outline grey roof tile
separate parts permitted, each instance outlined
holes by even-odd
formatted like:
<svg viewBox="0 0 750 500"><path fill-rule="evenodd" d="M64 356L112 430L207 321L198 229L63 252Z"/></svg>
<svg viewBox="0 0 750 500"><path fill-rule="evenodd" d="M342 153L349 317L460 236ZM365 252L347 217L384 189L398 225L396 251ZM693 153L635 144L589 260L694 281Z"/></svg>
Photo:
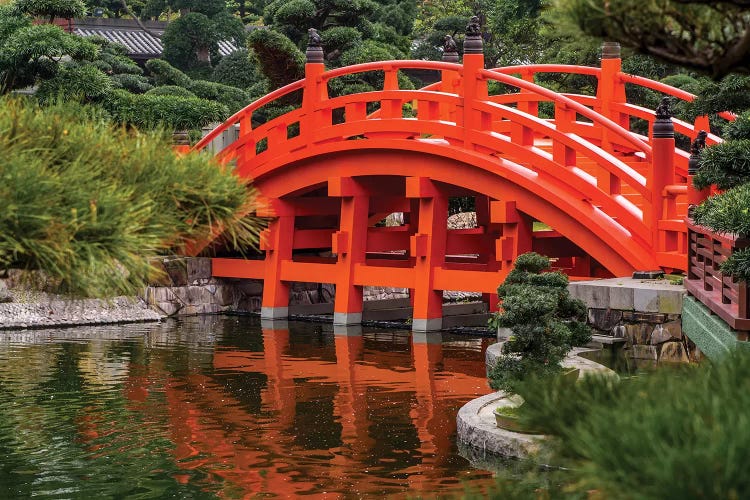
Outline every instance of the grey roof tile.
<svg viewBox="0 0 750 500"><path fill-rule="evenodd" d="M77 27L73 30L75 34L83 37L94 36L100 36L112 42L120 43L128 48L128 55L136 57L157 57L161 55L163 51L163 47L160 40L150 34L138 29L109 29L97 27ZM223 57L237 50L237 48L233 41L219 41L219 52Z"/></svg>

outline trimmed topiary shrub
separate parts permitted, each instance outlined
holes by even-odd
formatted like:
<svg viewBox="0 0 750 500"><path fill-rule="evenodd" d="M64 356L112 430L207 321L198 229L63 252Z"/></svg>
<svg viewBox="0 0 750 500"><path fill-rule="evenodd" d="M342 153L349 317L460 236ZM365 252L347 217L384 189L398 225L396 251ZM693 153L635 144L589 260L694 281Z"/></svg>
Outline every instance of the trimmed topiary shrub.
<svg viewBox="0 0 750 500"><path fill-rule="evenodd" d="M218 83L201 80L192 80L187 89L194 93L197 97L216 101L227 107L231 114L241 109L251 102L249 94L241 89Z"/></svg>
<svg viewBox="0 0 750 500"><path fill-rule="evenodd" d="M750 139L750 112L746 111L737 117L735 121L726 124L723 130L723 138L726 140Z"/></svg>
<svg viewBox="0 0 750 500"><path fill-rule="evenodd" d="M164 85L166 86L155 87L145 93L148 95L171 96L177 97L192 98L198 98L195 94L186 89L182 87L171 85Z"/></svg>
<svg viewBox="0 0 750 500"><path fill-rule="evenodd" d="M504 345L502 355L489 374L490 387L515 393L518 383L531 376L550 376L561 372L560 364L572 347L589 343L592 333L586 324L587 310L582 301L572 298L567 288L568 277L560 272L543 272L550 268L550 259L533 252L518 256L514 267L498 290L498 296L502 301L502 310L491 319L491 326L511 328L512 334Z"/></svg>
<svg viewBox="0 0 750 500"><path fill-rule="evenodd" d="M247 89L254 85L258 80L264 79L263 75L260 73L257 65L252 58L252 54L247 49L241 49L223 57L213 72L212 78L215 82L234 87L243 89Z"/></svg>
<svg viewBox="0 0 750 500"><path fill-rule="evenodd" d="M272 29L252 31L248 37L248 43L258 58L261 71L268 79L271 90L282 87L287 84L304 78L305 55L287 36Z"/></svg>
<svg viewBox="0 0 750 500"><path fill-rule="evenodd" d="M112 91L114 87L111 78L92 65L70 65L62 66L55 77L41 82L36 95L41 102L47 103L58 99L67 100L77 100L83 102L98 102L107 97Z"/></svg>
<svg viewBox="0 0 750 500"><path fill-rule="evenodd" d="M701 168L694 178L694 185L700 189L715 184L720 189L729 189L747 181L750 170L750 140L736 140L714 145L701 151Z"/></svg>
<svg viewBox="0 0 750 500"><path fill-rule="evenodd" d="M114 120L140 128L147 129L166 127L178 130L196 128L215 122L221 122L229 116L229 110L221 104L216 102L197 98L147 94L137 95L121 90L115 90L103 103L104 108L111 114Z"/></svg>
<svg viewBox="0 0 750 500"><path fill-rule="evenodd" d="M152 59L147 61L145 66L149 70L153 77L157 86L168 85L173 85L187 88L191 84L191 79L183 72L173 66L167 61L160 59Z"/></svg>
<svg viewBox="0 0 750 500"><path fill-rule="evenodd" d="M145 93L154 88L146 78L136 74L129 74L126 73L122 74L113 75L110 77L115 85L125 89L133 93L138 94Z"/></svg>

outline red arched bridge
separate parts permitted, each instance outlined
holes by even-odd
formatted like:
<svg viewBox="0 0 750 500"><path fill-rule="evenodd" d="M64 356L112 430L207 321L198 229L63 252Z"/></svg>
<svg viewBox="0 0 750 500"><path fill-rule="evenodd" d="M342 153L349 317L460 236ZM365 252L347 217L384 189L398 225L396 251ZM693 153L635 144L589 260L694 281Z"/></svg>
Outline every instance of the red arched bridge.
<svg viewBox="0 0 750 500"><path fill-rule="evenodd" d="M265 259L213 259L214 276L264 280L262 315L267 318L287 317L290 282L335 283L334 322L342 325L361 321L363 286L410 288L415 330L432 330L441 326L443 290L484 292L492 306L494 293L518 254L533 250L553 257L555 265L575 277L628 275L637 269L686 269L686 213L688 202L688 153L675 148L674 134L654 133L655 112L626 102L626 85L646 87L678 100L692 101L693 95L654 81L622 73L620 58L604 58L600 67L533 65L484 70L482 54L465 54L463 64L423 61L390 61L362 64L325 71L323 63L307 62L305 79L276 90L240 111L203 139L194 149L203 150L223 134L237 138L217 153L222 162L236 161L236 174L251 181L268 203L263 215L274 216L260 243ZM559 94L534 83L536 74L565 72L596 79L596 95ZM477 227L451 230L445 227L450 197L474 197ZM331 81L365 73L379 75L383 89L329 97ZM440 82L418 90L400 89L398 73L410 69L439 71ZM291 103L301 94L300 106L256 127L252 116L270 105ZM708 117L699 117L693 124L671 119L674 131L693 140L700 129L708 130ZM377 223L390 213L404 213L403 225L383 228ZM631 123L648 124L648 136L631 130ZM721 141L709 134L707 144Z"/></svg>

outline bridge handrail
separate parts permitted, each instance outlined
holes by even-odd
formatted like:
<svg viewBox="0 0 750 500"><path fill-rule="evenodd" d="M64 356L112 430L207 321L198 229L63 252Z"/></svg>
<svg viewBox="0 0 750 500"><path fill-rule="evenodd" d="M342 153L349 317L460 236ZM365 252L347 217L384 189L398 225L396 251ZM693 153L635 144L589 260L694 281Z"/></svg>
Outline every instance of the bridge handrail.
<svg viewBox="0 0 750 500"><path fill-rule="evenodd" d="M634 136L631 132L620 125L570 98L546 88L524 80L490 70L480 70L479 75L489 79L495 80L505 84L517 87L547 97L550 101L564 104L569 108L579 114L591 120L595 123L600 123L605 127L627 141L632 145L646 154L647 159L651 160L652 154L652 149L650 145Z"/></svg>
<svg viewBox="0 0 750 500"><path fill-rule="evenodd" d="M356 64L333 69L327 71L321 75L323 81L326 82L331 79L342 76L370 71L383 71L404 69L408 68L413 69L421 69L444 70L457 72L462 75L465 68L461 64L438 61L420 60L388 60ZM433 90L426 87L418 90ZM440 83L429 86L430 87L437 87Z"/></svg>
<svg viewBox="0 0 750 500"><path fill-rule="evenodd" d="M531 65L519 65L483 70L484 77L500 81L505 84L525 89L554 101L566 101L555 92L525 80L513 77L515 81L504 80L496 77L498 75L549 73L583 74L600 78L601 68L585 66L557 64L533 64ZM385 71L409 68L418 69L447 70L463 75L463 65L438 61L393 60L365 63L328 70L320 76L325 83L336 77L370 71ZM305 79L289 84L262 97L228 118L223 124L213 130L193 147L193 151L203 149L224 131L263 106L293 92L304 88ZM643 77L621 72L617 74L623 82L641 86L691 103L697 97L693 94L660 82ZM627 137L626 130L614 122L604 125L623 137ZM719 113L719 117L732 121L736 119L736 115L727 111ZM421 90L432 90L440 87L440 81L422 88ZM591 114L576 107L576 112L592 120ZM638 148L650 151L650 148L644 148L643 141L638 140ZM602 118L599 114L594 121L598 121ZM518 80L525 81L519 85ZM616 128L610 128L613 124Z"/></svg>
<svg viewBox="0 0 750 500"><path fill-rule="evenodd" d="M600 77L602 68L574 65L550 64L534 64L532 65L520 65L497 68L490 70L504 74L527 73L558 73L581 74ZM688 102L692 102L696 99L696 95L673 86L647 78L619 71L618 76L624 83L628 83L644 87L682 100ZM729 121L733 121L737 118L735 114L724 110L717 115Z"/></svg>
<svg viewBox="0 0 750 500"><path fill-rule="evenodd" d="M490 69L489 71L510 75L515 74L557 73L580 74L592 76L600 78L601 74L601 68L576 65L552 64L532 64L528 65L517 65ZM696 99L696 95L673 86L647 78L619 71L618 76L624 83L628 83L644 87L682 100L688 102L692 102ZM736 115L727 111L718 113L717 115L729 121L735 121ZM428 85L422 89L428 90L439 85L439 83Z"/></svg>
<svg viewBox="0 0 750 500"><path fill-rule="evenodd" d="M228 128L237 123L243 118L248 117L252 118L252 113L263 106L272 102L279 98L298 90L304 88L305 80L298 80L274 91L258 99L234 114L213 130L193 146L192 150L197 151L201 150Z"/></svg>
<svg viewBox="0 0 750 500"><path fill-rule="evenodd" d="M518 73L559 73L580 74L599 77L601 76L601 68L586 66L558 64L533 64L529 65L519 65L494 68L489 71L510 75Z"/></svg>
<svg viewBox="0 0 750 500"><path fill-rule="evenodd" d="M646 154L647 158L651 159L652 151L650 145L634 136L626 129L613 121L565 96L534 83L493 70L480 70L478 75L486 79L495 80L510 86L516 87L542 96L553 102L557 102L565 105L579 114L588 118L595 123L599 122L605 127L621 137ZM422 61L395 60L389 61L372 62L343 67L325 72L322 76L322 81L327 83L331 78L370 71L383 71L396 70L404 68L435 69L453 71L463 74L463 66L458 64L433 61ZM419 90L433 90L439 87L439 83L425 87ZM548 65L552 67L566 68L566 65Z"/></svg>

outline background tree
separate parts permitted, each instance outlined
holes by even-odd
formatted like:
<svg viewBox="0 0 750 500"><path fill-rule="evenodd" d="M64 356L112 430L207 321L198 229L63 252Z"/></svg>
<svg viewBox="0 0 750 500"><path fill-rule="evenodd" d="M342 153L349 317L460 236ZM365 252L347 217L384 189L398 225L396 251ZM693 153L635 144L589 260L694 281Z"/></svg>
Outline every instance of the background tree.
<svg viewBox="0 0 750 500"><path fill-rule="evenodd" d="M142 68L126 57L127 49L122 45L111 43L100 37L85 38L66 33L56 25L34 24L31 15L22 13L15 3L0 8L0 94L34 85L38 86L37 97L41 103L50 104L61 101L75 101L105 109L115 121L140 128L163 127L181 129L193 129L221 120L250 102L250 97L244 90L218 83L192 79L164 61L153 61L154 72L147 76ZM167 84L189 87L189 94L155 95L148 93L153 87Z"/></svg>
<svg viewBox="0 0 750 500"><path fill-rule="evenodd" d="M750 73L750 19L747 15L748 4L745 0L725 1L685 0L644 1L632 0L557 0L556 5L584 31L591 35L616 41L642 52L683 67L705 72L716 78L724 76L731 72Z"/></svg>
<svg viewBox="0 0 750 500"><path fill-rule="evenodd" d="M147 13L154 14L158 8L162 7L161 13L169 9L179 11L180 16L169 23L162 37L162 43L164 47L163 58L182 70L211 67L219 60L218 42L222 40L232 41L236 46L244 46L247 38L243 22L229 11L224 0L171 0L166 2L148 4L145 9Z"/></svg>
<svg viewBox="0 0 750 500"><path fill-rule="evenodd" d="M46 17L51 24L56 17L65 18L83 17L86 12L86 6L83 0L18 0L14 3L19 11L35 17Z"/></svg>
<svg viewBox="0 0 750 500"><path fill-rule="evenodd" d="M105 17L110 17L119 18L128 15L132 16L136 13L141 12L147 3L142 0L86 0L86 7L89 14L93 13L95 8L99 8L103 9Z"/></svg>
<svg viewBox="0 0 750 500"><path fill-rule="evenodd" d="M15 89L23 88L34 84L41 78L50 78L58 72L64 58L70 58L73 62L94 60L99 52L95 44L83 38L66 33L60 27L49 24L34 24L30 13L25 13L16 3L6 6L0 6L0 93L6 93ZM57 11L45 9L46 14L54 17L67 10Z"/></svg>

